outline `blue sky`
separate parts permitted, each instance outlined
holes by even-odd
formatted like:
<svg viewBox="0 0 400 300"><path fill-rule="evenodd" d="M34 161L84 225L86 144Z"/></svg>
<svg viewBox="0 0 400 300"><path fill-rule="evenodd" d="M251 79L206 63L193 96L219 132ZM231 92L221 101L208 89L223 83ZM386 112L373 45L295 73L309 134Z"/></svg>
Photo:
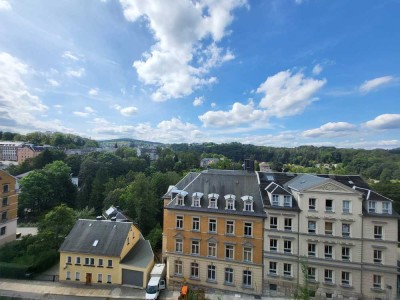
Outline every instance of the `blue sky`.
<svg viewBox="0 0 400 300"><path fill-rule="evenodd" d="M400 148L400 17L400 2L395 0L369 1L275 0L252 1L248 0L174 0L85 0L0 0L0 130L25 133L35 131L59 131L99 139L126 137L167 143L186 142L238 142L270 146L322 145L357 148Z"/></svg>

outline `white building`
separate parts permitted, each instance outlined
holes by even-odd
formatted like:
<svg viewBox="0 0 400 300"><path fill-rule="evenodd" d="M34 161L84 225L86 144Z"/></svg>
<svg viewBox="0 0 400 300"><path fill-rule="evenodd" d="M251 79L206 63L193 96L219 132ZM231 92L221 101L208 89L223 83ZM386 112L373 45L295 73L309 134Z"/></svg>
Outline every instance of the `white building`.
<svg viewBox="0 0 400 300"><path fill-rule="evenodd" d="M315 291L315 296L321 299L397 299L397 265L398 215L392 209L392 201L372 191L360 176L345 176L258 172L261 193L268 216L265 223L264 244L264 293L271 295L290 296L305 280L303 273L307 274L309 287ZM302 265L306 271L302 273Z"/></svg>
<svg viewBox="0 0 400 300"><path fill-rule="evenodd" d="M16 142L2 141L4 142L0 142L0 161L17 161L18 159L17 153L17 149L23 145L25 143L21 142Z"/></svg>

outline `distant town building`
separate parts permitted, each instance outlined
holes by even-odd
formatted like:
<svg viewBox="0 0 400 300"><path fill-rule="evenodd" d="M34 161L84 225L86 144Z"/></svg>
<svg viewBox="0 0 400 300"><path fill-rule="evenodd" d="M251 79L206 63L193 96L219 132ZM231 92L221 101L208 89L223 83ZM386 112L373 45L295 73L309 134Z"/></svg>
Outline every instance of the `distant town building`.
<svg viewBox="0 0 400 300"><path fill-rule="evenodd" d="M220 159L218 158L203 158L200 162L200 167L202 168L206 168L211 165L216 163L219 162Z"/></svg>
<svg viewBox="0 0 400 300"><path fill-rule="evenodd" d="M51 146L35 146L32 144L25 144L17 148L17 160L18 164L22 163L23 162L27 159L29 158L33 158L37 156L46 149L50 147Z"/></svg>
<svg viewBox="0 0 400 300"><path fill-rule="evenodd" d="M153 161L158 159L159 158L158 151L156 147L142 148L144 147L138 147L137 149L136 147L137 155L138 157L142 157L146 155L149 156L150 160Z"/></svg>
<svg viewBox="0 0 400 300"><path fill-rule="evenodd" d="M149 241L144 240L138 228L131 222L120 222L108 220L101 220L101 216L99 220L85 220L81 219L76 222L74 227L65 239L59 250L60 254L60 262L59 277L60 281L71 281L84 283L88 285L117 284L125 284L140 288L145 288L150 276L151 270L154 264L154 254L151 248Z"/></svg>
<svg viewBox="0 0 400 300"><path fill-rule="evenodd" d="M17 153L17 149L23 145L25 143L21 142L13 142L3 141L1 142L0 143L0 161L17 161L18 159Z"/></svg>
<svg viewBox="0 0 400 300"><path fill-rule="evenodd" d="M272 172L271 166L270 164L265 162L262 162L259 164L260 172Z"/></svg>
<svg viewBox="0 0 400 300"><path fill-rule="evenodd" d="M12 241L16 239L17 216L18 204L18 195L17 191L18 187L16 178L8 174L7 172L0 170L0 183L1 203L0 214L1 212L0 235L0 246L8 242Z"/></svg>

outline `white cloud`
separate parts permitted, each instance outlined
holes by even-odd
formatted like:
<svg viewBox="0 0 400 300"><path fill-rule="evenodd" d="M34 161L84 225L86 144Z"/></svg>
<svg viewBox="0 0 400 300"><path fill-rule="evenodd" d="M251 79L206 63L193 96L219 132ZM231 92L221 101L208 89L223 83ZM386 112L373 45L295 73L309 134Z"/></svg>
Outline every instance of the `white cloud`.
<svg viewBox="0 0 400 300"><path fill-rule="evenodd" d="M76 55L72 54L70 51L66 51L62 54L62 58L68 59L76 61L80 60L79 59Z"/></svg>
<svg viewBox="0 0 400 300"><path fill-rule="evenodd" d="M91 122L97 126L93 130L94 133L102 137L111 137L116 136L120 137L122 136L145 140L157 141L166 143L195 142L205 137L201 134L196 125L189 123L185 123L175 117L170 120L161 121L157 126L152 126L147 123L139 123L134 126L130 125L120 125L112 124L102 119Z"/></svg>
<svg viewBox="0 0 400 300"><path fill-rule="evenodd" d="M134 22L143 19L147 24L156 41L149 52L144 53L142 60L135 61L133 65L136 69L140 80L147 85L156 86L156 91L151 95L154 101L163 101L173 98L179 98L190 94L199 87L215 83L218 79L208 76L211 69L226 61L233 59L234 55L228 50L223 49L216 44L227 34L226 28L233 22L232 11L236 8L246 5L246 0L236 0L218 1L202 0L198 1L178 0L173 1L155 0L144 1L140 0L120 0L126 20Z"/></svg>
<svg viewBox="0 0 400 300"><path fill-rule="evenodd" d="M345 122L330 122L323 125L318 128L307 130L302 133L303 138L304 137L310 138L329 137L335 137L347 135L355 131L356 130L356 126L352 124Z"/></svg>
<svg viewBox="0 0 400 300"><path fill-rule="evenodd" d="M377 116L375 119L368 121L363 125L366 127L372 129L396 129L400 128L400 114L384 114Z"/></svg>
<svg viewBox="0 0 400 300"><path fill-rule="evenodd" d="M193 102L193 106L201 106L204 102L204 97L196 97Z"/></svg>
<svg viewBox="0 0 400 300"><path fill-rule="evenodd" d="M387 84L394 80L394 77L392 76L382 76L384 77L380 77L365 81L360 87L359 90L364 93L367 93L378 88L383 85Z"/></svg>
<svg viewBox="0 0 400 300"><path fill-rule="evenodd" d="M8 1L4 0L0 0L0 11L8 11L12 9L12 7L10 3Z"/></svg>
<svg viewBox="0 0 400 300"><path fill-rule="evenodd" d="M72 113L75 115L81 117L87 117L93 114L94 114L95 110L92 108L88 106L87 105L84 109L84 111L76 111Z"/></svg>
<svg viewBox="0 0 400 300"><path fill-rule="evenodd" d="M318 75L323 71L323 67L319 64L317 64L313 67L312 72L314 75Z"/></svg>
<svg viewBox="0 0 400 300"><path fill-rule="evenodd" d="M301 72L294 74L289 70L285 71L282 71L274 75L267 78L268 79L257 88L257 93L263 93L264 95L260 102L260 107L267 109L268 114L278 117L291 116L301 113L304 109L314 101L318 99L313 96L321 87L325 85L326 81L325 79L321 80L317 80L312 78L305 78L303 73Z"/></svg>
<svg viewBox="0 0 400 300"><path fill-rule="evenodd" d="M25 77L30 76L35 73L29 66L10 54L5 52L0 52L0 128L7 128L12 131L27 132L34 130L49 130L56 131L71 132L71 130L62 126L59 120L53 120L43 119L42 115L46 115L48 108L37 96L32 94L29 88L24 81Z"/></svg>
<svg viewBox="0 0 400 300"><path fill-rule="evenodd" d="M119 110L120 112L123 116L128 116L126 117L132 116L136 114L137 114L138 110L138 108L131 106L133 107L126 107Z"/></svg>
<svg viewBox="0 0 400 300"><path fill-rule="evenodd" d="M85 73L85 69L83 68L80 68L76 69L69 69L65 74L70 77L74 77L78 78L82 77Z"/></svg>
<svg viewBox="0 0 400 300"><path fill-rule="evenodd" d="M214 102L213 102L209 105L213 108L214 108L218 105Z"/></svg>
<svg viewBox="0 0 400 300"><path fill-rule="evenodd" d="M89 90L88 93L89 96L97 96L99 91L98 88L93 88Z"/></svg>
<svg viewBox="0 0 400 300"><path fill-rule="evenodd" d="M48 83L52 86L57 87L60 85L59 82L53 79L47 79Z"/></svg>
<svg viewBox="0 0 400 300"><path fill-rule="evenodd" d="M57 104L58 105L54 105L52 106L56 109L62 109L63 107L63 105Z"/></svg>
<svg viewBox="0 0 400 300"><path fill-rule="evenodd" d="M237 126L243 124L247 124L260 121L265 120L265 111L255 109L253 101L251 101L246 105L242 104L238 102L234 103L231 110L227 111L209 111L204 114L199 116L199 119L203 122L204 126L218 127L233 126Z"/></svg>

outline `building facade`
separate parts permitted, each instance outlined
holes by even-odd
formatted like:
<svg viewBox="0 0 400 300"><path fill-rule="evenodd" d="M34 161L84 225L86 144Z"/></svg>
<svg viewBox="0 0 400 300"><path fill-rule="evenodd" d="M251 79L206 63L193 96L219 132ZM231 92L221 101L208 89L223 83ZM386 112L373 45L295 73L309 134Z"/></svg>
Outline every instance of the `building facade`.
<svg viewBox="0 0 400 300"><path fill-rule="evenodd" d="M200 173L190 173L168 191L164 198L163 256L167 264L167 284L172 285L176 284L180 286L184 282L208 288L258 295L262 294L263 268L263 228L265 215L255 172L235 171L207 170Z"/></svg>
<svg viewBox="0 0 400 300"><path fill-rule="evenodd" d="M95 284L126 284L141 288L145 288L149 279L150 273L154 263L154 255L148 240L144 240L138 228L131 222L121 222L106 220L78 220L60 248L60 262L59 277L60 281L74 281L84 283L88 285Z"/></svg>
<svg viewBox="0 0 400 300"><path fill-rule="evenodd" d="M46 149L45 147L41 146L35 146L30 144L26 144L17 148L17 160L18 164L22 163L24 161L29 158L33 158L37 156L43 151Z"/></svg>
<svg viewBox="0 0 400 300"><path fill-rule="evenodd" d="M0 180L1 206L0 211L1 215L0 232L0 246L8 242L12 241L16 239L17 217L18 203L17 182L16 178L8 174L7 172L0 170Z"/></svg>
<svg viewBox="0 0 400 300"><path fill-rule="evenodd" d="M18 159L17 153L17 149L23 145L25 143L21 142L10 142L6 141L4 142L0 142L0 161L17 161Z"/></svg>
<svg viewBox="0 0 400 300"><path fill-rule="evenodd" d="M398 216L392 209L392 201L376 193L358 176L344 176L257 172L268 218L265 224L264 247L264 280L265 294L287 296L294 293L298 286L307 283L317 298L328 299L396 299L397 288L397 247L398 231L397 226Z"/></svg>

